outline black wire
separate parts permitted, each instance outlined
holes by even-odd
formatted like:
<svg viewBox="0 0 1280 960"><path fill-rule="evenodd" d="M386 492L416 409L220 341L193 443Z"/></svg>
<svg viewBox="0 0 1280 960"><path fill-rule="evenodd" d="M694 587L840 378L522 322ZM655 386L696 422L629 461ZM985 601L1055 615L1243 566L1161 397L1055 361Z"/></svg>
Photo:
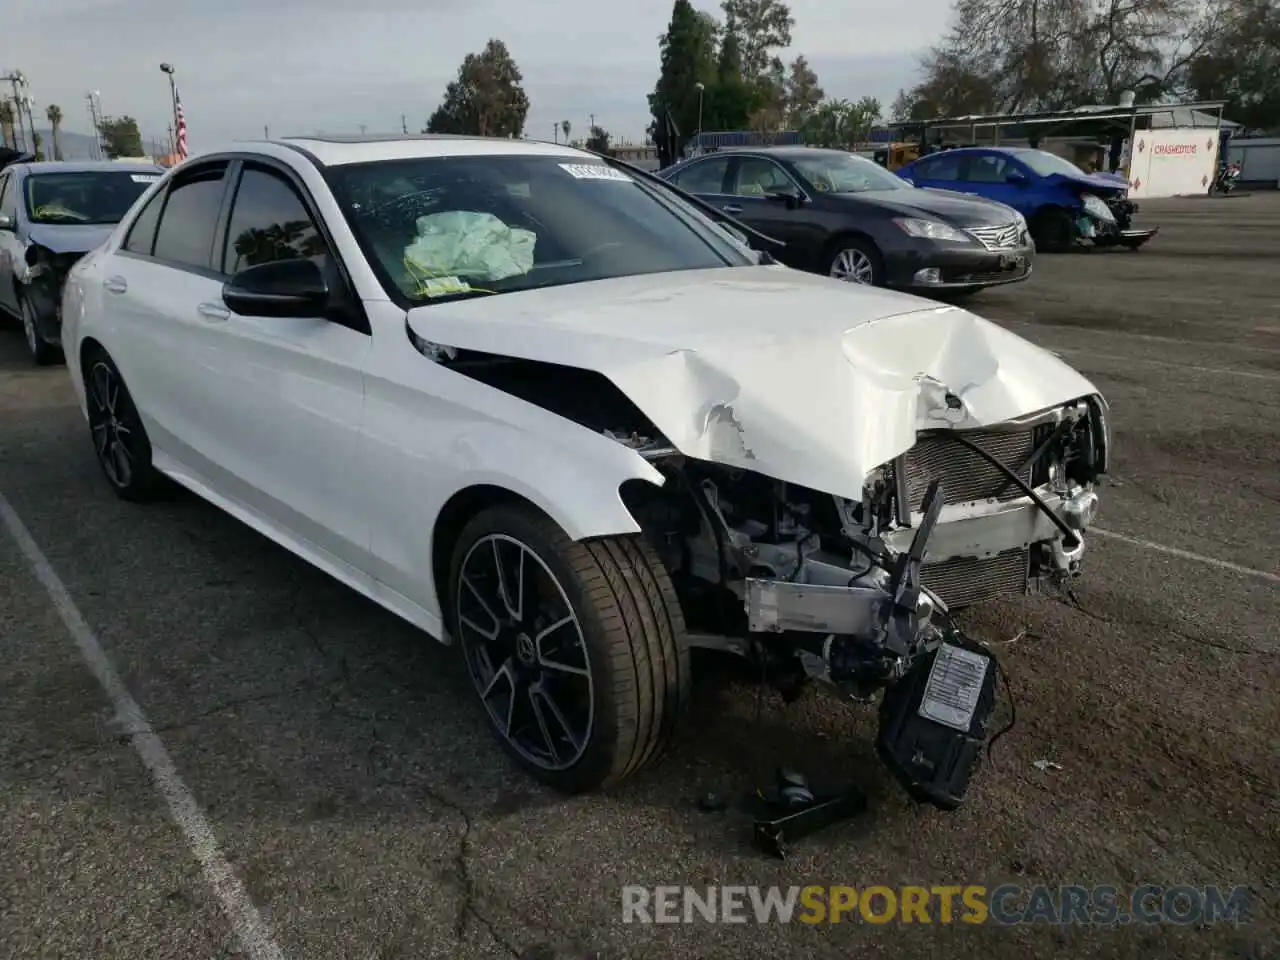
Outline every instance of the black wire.
<svg viewBox="0 0 1280 960"><path fill-rule="evenodd" d="M956 431L933 431L930 435L948 438L967 447L1002 473L1021 490L1062 533L1069 549L1080 545L1079 538L1052 510L1036 492L1011 469L985 450Z"/></svg>

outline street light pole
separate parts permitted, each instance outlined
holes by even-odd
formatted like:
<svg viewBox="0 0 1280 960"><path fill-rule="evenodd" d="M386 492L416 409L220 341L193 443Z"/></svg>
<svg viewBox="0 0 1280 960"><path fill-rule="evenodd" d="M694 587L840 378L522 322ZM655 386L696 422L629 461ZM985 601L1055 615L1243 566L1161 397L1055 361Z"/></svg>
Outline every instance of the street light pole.
<svg viewBox="0 0 1280 960"><path fill-rule="evenodd" d="M171 138L170 151L171 155L177 152L176 135L178 127L178 116L175 71L174 67L167 62L160 64L160 70L167 75L171 94L171 111L174 134Z"/></svg>
<svg viewBox="0 0 1280 960"><path fill-rule="evenodd" d="M17 124L15 135L20 141L20 145L15 141L15 148L22 150L27 150L26 122L24 116L23 90L26 83L26 78L21 72L15 71L0 79L10 83L13 91L13 103Z"/></svg>
<svg viewBox="0 0 1280 960"><path fill-rule="evenodd" d="M705 85L701 82L696 82L695 87L698 93L698 113L695 144L699 154L702 152L702 146L701 137L703 130L703 102L705 89Z"/></svg>
<svg viewBox="0 0 1280 960"><path fill-rule="evenodd" d="M94 132L94 158L100 160L103 156L101 126L100 93L95 90L86 94Z"/></svg>

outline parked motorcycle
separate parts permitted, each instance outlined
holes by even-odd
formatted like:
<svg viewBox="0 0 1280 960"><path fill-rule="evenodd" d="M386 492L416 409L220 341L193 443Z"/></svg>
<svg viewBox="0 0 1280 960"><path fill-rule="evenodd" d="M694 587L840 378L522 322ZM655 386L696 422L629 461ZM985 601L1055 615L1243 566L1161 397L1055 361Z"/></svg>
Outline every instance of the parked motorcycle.
<svg viewBox="0 0 1280 960"><path fill-rule="evenodd" d="M1234 191L1235 186L1241 175L1241 166L1237 163L1221 163L1214 181L1211 187L1211 193L1229 194Z"/></svg>

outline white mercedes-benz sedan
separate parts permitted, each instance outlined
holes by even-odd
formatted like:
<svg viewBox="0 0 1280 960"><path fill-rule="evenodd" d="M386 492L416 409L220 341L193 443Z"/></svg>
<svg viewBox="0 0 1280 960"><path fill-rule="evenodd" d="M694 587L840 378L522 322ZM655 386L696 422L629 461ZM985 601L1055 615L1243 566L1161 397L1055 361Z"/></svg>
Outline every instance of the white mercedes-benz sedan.
<svg viewBox="0 0 1280 960"><path fill-rule="evenodd" d="M679 190L622 163L568 147L519 140L411 137L261 141L185 161L144 193L107 241L73 267L63 299L63 348L103 474L120 498L143 501L172 479L443 642L454 644L498 740L526 768L556 788L575 792L614 783L658 757L690 696L690 648L701 646L750 656L775 683L823 679L854 701L881 694L879 753L913 797L949 809L960 802L994 708L996 672L989 650L959 632L950 612L1078 576L1110 447L1109 409L1093 385L1057 357L960 308L790 270L764 252L772 241Z"/></svg>

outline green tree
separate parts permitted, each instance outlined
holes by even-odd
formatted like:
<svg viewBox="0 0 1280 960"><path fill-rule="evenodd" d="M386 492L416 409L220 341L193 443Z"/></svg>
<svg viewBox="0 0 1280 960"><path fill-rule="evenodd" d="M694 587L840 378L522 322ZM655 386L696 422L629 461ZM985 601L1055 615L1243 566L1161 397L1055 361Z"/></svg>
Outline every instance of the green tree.
<svg viewBox="0 0 1280 960"><path fill-rule="evenodd" d="M656 141L668 111L683 139L691 136L698 126L699 94L696 84L703 83L705 88L712 89L715 80L716 28L714 20L695 10L689 0L675 0L668 29L659 39L661 64L659 77L654 90L648 98L653 123L649 130ZM703 110L707 106L704 93Z"/></svg>
<svg viewBox="0 0 1280 960"><path fill-rule="evenodd" d="M33 149L33 154L36 161L43 161L45 158L43 150L43 139L40 133L32 131Z"/></svg>
<svg viewBox="0 0 1280 960"><path fill-rule="evenodd" d="M109 160L121 157L138 157L143 155L142 138L136 121L133 117L125 115L117 118L104 117L99 121L98 130L104 154Z"/></svg>
<svg viewBox="0 0 1280 960"><path fill-rule="evenodd" d="M522 134L529 107L529 100L522 87L522 75L502 40L490 39L480 54L467 54L458 71L457 78L448 84L442 102L429 119L424 132L503 137L517 137Z"/></svg>
<svg viewBox="0 0 1280 960"><path fill-rule="evenodd" d="M610 146L610 134L598 125L594 125L590 129L589 135L585 142L585 147L590 150L600 153L608 153Z"/></svg>
<svg viewBox="0 0 1280 960"><path fill-rule="evenodd" d="M827 100L817 107L801 129L805 142L813 145L844 148L869 141L872 128L881 120L881 105L877 98L866 96L855 102L842 99Z"/></svg>
<svg viewBox="0 0 1280 960"><path fill-rule="evenodd" d="M1069 109L1080 105L1117 102L1122 91L1133 90L1140 102L1151 102L1187 92L1191 64L1213 47L1230 15L1244 0L1065 0L955 0L952 22L945 38L922 59L922 79L898 105L919 116L941 116L1008 111Z"/></svg>
<svg viewBox="0 0 1280 960"><path fill-rule="evenodd" d="M569 143L572 126L571 122L567 120L562 120L560 126L561 130L563 133L566 143Z"/></svg>
<svg viewBox="0 0 1280 960"><path fill-rule="evenodd" d="M760 80L770 73L776 51L790 46L794 19L788 6L781 0L723 0L722 7L725 19L725 31L736 35L740 42L743 77L749 81Z"/></svg>
<svg viewBox="0 0 1280 960"><path fill-rule="evenodd" d="M1239 0L1223 25L1221 33L1190 65L1189 75L1190 83L1198 99L1227 101L1223 114L1229 119L1242 124L1247 130L1261 132L1280 131L1280 0Z"/></svg>
<svg viewBox="0 0 1280 960"><path fill-rule="evenodd" d="M786 82L786 106L788 126L793 129L801 129L814 113L826 96L820 84L816 73L809 65L805 56L797 56L790 66Z"/></svg>
<svg viewBox="0 0 1280 960"><path fill-rule="evenodd" d="M725 32L718 53L714 82L707 88L704 106L704 128L715 130L739 130L747 128L751 117L759 105L760 98L758 89L743 78L740 45L737 35L731 32Z"/></svg>
<svg viewBox="0 0 1280 960"><path fill-rule="evenodd" d="M51 128L51 137L52 159L57 160L62 160L59 138L63 116L60 106L51 103L46 110L46 116Z"/></svg>

